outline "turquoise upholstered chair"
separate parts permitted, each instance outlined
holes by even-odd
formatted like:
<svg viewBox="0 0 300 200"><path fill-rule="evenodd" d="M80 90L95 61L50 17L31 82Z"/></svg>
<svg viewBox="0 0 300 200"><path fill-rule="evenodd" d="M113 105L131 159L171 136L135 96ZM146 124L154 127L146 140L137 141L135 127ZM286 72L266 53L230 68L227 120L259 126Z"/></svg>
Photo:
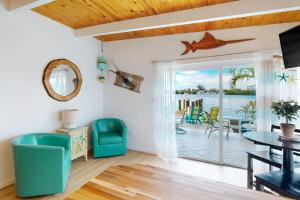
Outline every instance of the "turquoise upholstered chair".
<svg viewBox="0 0 300 200"><path fill-rule="evenodd" d="M94 158L100 157L104 157L120 155L124 155L126 152L126 144L127 132L128 130L125 124L122 120L118 119L110 118L105 118L103 119L99 119L95 121L92 123L93 139L93 154Z"/></svg>
<svg viewBox="0 0 300 200"><path fill-rule="evenodd" d="M30 197L34 196L47 195L64 192L65 187L69 176L71 166L70 147L70 139L69 135L45 133L37 133L35 134L31 134L20 136L12 140L12 144L14 153L15 170L16 184L16 192L18 197Z"/></svg>

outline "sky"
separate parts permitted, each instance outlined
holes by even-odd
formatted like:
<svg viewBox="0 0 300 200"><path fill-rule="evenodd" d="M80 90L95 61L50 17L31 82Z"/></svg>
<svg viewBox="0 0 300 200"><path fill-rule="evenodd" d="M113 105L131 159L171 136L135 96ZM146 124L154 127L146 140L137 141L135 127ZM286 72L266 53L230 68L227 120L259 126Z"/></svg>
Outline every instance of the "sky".
<svg viewBox="0 0 300 200"><path fill-rule="evenodd" d="M197 88L197 85L202 85L207 89L211 89L213 88L218 89L219 87L219 76L218 69L204 69L206 70L188 71L177 71L176 74L176 88L177 90L189 88ZM232 76L230 72L230 68L225 68L223 72L223 88L226 89L230 89L230 81ZM251 80L242 80L237 82L237 88L242 89L247 89L247 86L254 85L255 85L255 80L253 79Z"/></svg>

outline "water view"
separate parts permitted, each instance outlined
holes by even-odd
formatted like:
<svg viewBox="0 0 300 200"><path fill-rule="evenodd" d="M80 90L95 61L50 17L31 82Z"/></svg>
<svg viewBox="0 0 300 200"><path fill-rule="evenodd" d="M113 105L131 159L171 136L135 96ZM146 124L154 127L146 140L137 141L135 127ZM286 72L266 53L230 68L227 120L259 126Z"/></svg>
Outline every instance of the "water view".
<svg viewBox="0 0 300 200"><path fill-rule="evenodd" d="M222 78L223 96L222 107L224 119L224 124L220 126L220 121L219 86L220 84L219 69L209 69L193 71L178 71L176 74L176 91L177 141L178 155L182 157L197 160L213 162L219 163L219 154L223 155L224 164L245 168L247 163L246 156L247 151L253 150L254 144L243 138L242 133L256 128L256 92L254 72L253 68L247 66L241 67L224 68L222 71ZM219 147L219 127L223 127L224 130L223 149ZM202 112L206 110L206 114Z"/></svg>
<svg viewBox="0 0 300 200"><path fill-rule="evenodd" d="M241 107L246 105L251 101L256 101L256 96L254 95L224 95L223 98L223 115L226 116L233 116L244 117L244 113L242 112L237 112L243 108ZM219 94L194 94L196 95L190 94L184 94L186 95L177 94L176 97L176 107L178 111L179 109L178 100L182 100L184 99L186 100L195 101L199 99L203 99L203 109L204 111L209 112L212 106L213 107L219 107Z"/></svg>

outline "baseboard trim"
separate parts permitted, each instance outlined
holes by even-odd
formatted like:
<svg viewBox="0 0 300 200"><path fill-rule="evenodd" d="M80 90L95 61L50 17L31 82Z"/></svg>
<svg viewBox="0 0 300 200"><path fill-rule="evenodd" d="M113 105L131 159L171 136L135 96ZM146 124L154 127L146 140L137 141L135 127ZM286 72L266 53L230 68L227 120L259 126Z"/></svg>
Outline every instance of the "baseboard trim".
<svg viewBox="0 0 300 200"><path fill-rule="evenodd" d="M0 183L0 189L2 189L14 183L15 183L15 179L9 179L11 180L4 181Z"/></svg>
<svg viewBox="0 0 300 200"><path fill-rule="evenodd" d="M157 153L155 151L147 149L136 147L128 147L129 150L132 150L141 152L150 154L157 155Z"/></svg>

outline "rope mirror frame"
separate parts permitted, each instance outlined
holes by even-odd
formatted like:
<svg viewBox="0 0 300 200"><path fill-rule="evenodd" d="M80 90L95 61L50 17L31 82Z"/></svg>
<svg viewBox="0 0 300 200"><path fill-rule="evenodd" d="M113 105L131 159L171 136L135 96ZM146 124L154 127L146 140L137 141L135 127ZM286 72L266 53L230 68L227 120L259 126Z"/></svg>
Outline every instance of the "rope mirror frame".
<svg viewBox="0 0 300 200"><path fill-rule="evenodd" d="M50 61L44 70L42 79L44 87L48 95L55 100L59 101L64 102L68 101L72 99L78 95L81 89L82 83L82 78L81 73L78 67L74 63L69 60L65 59L56 59L58 60L54 60ZM77 79L77 85L73 92L70 94L66 96L63 96L55 92L53 88L50 83L50 79L52 71L59 65L66 65L70 67L75 72Z"/></svg>

